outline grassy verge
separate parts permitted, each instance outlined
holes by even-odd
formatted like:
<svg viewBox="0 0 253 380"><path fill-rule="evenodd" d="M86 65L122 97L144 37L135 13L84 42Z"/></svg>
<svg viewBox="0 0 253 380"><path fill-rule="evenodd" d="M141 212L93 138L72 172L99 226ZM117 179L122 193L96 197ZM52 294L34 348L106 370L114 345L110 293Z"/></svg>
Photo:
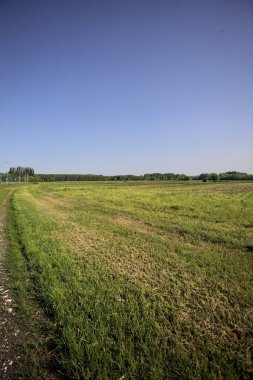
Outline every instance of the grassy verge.
<svg viewBox="0 0 253 380"><path fill-rule="evenodd" d="M14 195L9 212L9 232L12 244L9 259L11 269L21 299L25 306L30 293L35 295L50 322L49 327L56 365L66 373L68 378L79 379L159 379L170 378L177 379L250 378L252 367L250 356L252 317L250 313L252 306L252 296L250 288L252 282L251 251L246 248L251 244L252 202L252 187L222 188L217 186L171 187L166 184L138 185L87 184L83 185L50 184L35 187L31 186L20 188Z"/></svg>

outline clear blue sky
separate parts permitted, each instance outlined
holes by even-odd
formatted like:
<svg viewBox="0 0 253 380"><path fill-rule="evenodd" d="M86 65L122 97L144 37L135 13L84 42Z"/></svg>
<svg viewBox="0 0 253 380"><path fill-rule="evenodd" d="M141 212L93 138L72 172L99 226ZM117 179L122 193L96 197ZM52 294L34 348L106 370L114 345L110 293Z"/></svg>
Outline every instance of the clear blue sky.
<svg viewBox="0 0 253 380"><path fill-rule="evenodd" d="M149 172L176 172L190 174L198 174L202 172L235 170L253 172L253 0L247 0L99 0L0 0L0 172L17 165L32 166L37 173L54 173L139 174Z"/></svg>

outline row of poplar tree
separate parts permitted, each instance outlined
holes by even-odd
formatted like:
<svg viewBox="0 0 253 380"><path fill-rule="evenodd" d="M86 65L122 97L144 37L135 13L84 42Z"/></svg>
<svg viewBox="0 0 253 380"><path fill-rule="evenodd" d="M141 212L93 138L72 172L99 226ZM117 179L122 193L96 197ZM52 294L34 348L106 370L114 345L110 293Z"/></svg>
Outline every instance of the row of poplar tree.
<svg viewBox="0 0 253 380"><path fill-rule="evenodd" d="M19 166L17 167L11 167L8 173L8 180L16 182L16 181L21 182L29 182L29 176L34 176L34 169L30 167L23 167Z"/></svg>

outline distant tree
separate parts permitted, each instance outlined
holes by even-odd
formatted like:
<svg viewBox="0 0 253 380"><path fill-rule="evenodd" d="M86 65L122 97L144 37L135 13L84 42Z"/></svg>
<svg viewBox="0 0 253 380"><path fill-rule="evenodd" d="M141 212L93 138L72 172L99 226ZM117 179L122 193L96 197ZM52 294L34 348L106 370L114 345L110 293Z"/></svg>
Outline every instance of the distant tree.
<svg viewBox="0 0 253 380"><path fill-rule="evenodd" d="M217 182L219 179L219 175L216 173L211 173L208 175L208 179L214 182Z"/></svg>
<svg viewBox="0 0 253 380"><path fill-rule="evenodd" d="M227 171L229 172L221 173L220 174L220 180L238 180L243 181L241 180L246 180L250 181L253 180L253 176L252 174L248 174L243 172L231 171Z"/></svg>
<svg viewBox="0 0 253 380"><path fill-rule="evenodd" d="M189 177L187 175L183 174L176 174L177 181L178 180L182 180L180 181L185 180L189 180Z"/></svg>
<svg viewBox="0 0 253 380"><path fill-rule="evenodd" d="M203 180L201 181L206 182L208 177L208 173L203 173L199 175L199 180Z"/></svg>
<svg viewBox="0 0 253 380"><path fill-rule="evenodd" d="M175 174L173 173L166 173L164 174L163 175L164 179L169 180L175 179Z"/></svg>
<svg viewBox="0 0 253 380"><path fill-rule="evenodd" d="M12 167L10 168L8 173L10 176L10 181L14 181L18 180L20 183L21 181L28 182L29 180L29 176L34 176L34 169L30 167L23 167L19 166L17 167Z"/></svg>

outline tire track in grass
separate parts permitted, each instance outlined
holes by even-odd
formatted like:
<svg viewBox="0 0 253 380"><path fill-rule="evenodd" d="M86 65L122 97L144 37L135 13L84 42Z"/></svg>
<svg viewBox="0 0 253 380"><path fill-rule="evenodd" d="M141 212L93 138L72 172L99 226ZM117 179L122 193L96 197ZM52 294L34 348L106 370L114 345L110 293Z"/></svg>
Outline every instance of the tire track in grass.
<svg viewBox="0 0 253 380"><path fill-rule="evenodd" d="M20 377L18 361L22 354L21 349L21 345L19 344L19 340L21 333L20 327L18 323L15 311L17 306L11 294L10 287L10 282L4 267L6 255L8 250L8 241L6 235L6 214L7 205L13 191L11 191L5 198L1 206L0 223L0 378L5 380L10 379L16 379Z"/></svg>
<svg viewBox="0 0 253 380"><path fill-rule="evenodd" d="M8 218L8 229L10 240L7 239L7 205L12 202L12 195L15 190L11 190L0 204L0 380L18 380L38 379L51 380L62 380L65 378L55 369L54 358L51 349L47 342L51 340L48 334L48 322L42 310L36 301L35 295L31 293L27 286L29 280L29 276L22 264L23 247L21 246L16 235L14 238L12 229L16 230L16 225L13 224L11 211ZM15 301L10 292L14 289L15 295ZM9 274L5 271L8 267ZM21 294L19 287L23 289ZM23 270L25 274L23 277Z"/></svg>

